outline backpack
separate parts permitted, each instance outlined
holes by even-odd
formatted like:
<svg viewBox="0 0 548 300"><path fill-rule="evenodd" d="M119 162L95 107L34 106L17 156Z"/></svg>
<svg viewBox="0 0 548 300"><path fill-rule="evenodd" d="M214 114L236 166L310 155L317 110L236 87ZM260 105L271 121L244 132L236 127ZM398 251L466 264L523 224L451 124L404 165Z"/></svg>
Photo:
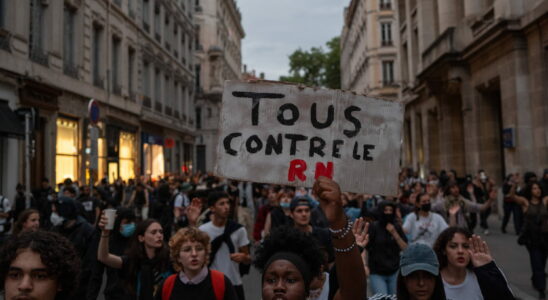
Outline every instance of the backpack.
<svg viewBox="0 0 548 300"><path fill-rule="evenodd" d="M223 300L225 292L225 287L224 274L216 270L209 270L210 272L212 285L216 300ZM166 279L164 284L162 288L162 300L169 300L177 278L178 274L173 274Z"/></svg>

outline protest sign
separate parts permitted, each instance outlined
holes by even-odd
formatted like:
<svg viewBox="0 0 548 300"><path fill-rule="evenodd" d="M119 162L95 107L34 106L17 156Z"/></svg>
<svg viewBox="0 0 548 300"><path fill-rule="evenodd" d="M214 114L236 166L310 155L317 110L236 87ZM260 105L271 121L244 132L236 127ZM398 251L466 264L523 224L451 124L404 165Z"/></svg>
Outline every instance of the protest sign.
<svg viewBox="0 0 548 300"><path fill-rule="evenodd" d="M266 183L311 187L318 176L327 176L338 182L343 191L387 195L395 195L397 191L403 117L404 108L400 103L366 97L348 92L262 81L252 82L226 81L222 102L219 139L215 171L217 175L233 179Z"/></svg>

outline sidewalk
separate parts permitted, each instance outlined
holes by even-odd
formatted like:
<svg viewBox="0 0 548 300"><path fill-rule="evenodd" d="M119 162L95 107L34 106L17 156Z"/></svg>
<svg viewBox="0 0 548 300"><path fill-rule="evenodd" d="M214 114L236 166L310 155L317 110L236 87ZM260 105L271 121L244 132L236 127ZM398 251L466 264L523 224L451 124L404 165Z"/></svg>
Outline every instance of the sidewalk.
<svg viewBox="0 0 548 300"><path fill-rule="evenodd" d="M483 230L478 226L475 231L479 235L486 240L491 251L492 255L500 269L503 271L517 299L528 300L538 300L538 294L532 287L530 278L532 273L530 265L529 256L526 248L517 244L517 236L514 231L512 221L507 225L507 234L501 233L501 222L497 215L491 215L488 221L489 225L490 235L487 236L483 235Z"/></svg>

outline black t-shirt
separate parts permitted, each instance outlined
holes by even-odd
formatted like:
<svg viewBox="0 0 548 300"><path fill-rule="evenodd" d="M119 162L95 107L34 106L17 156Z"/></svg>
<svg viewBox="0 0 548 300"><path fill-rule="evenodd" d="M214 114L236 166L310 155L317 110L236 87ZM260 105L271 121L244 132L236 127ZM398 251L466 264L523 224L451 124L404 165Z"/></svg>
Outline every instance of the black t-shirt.
<svg viewBox="0 0 548 300"><path fill-rule="evenodd" d="M159 267L163 264L157 260L159 259L154 259L152 260L149 259L141 261L140 265L140 269L137 275L138 276L136 286L138 290L135 292L139 294L138 300L150 300L154 299L154 295L161 290L160 286L164 279L168 277L172 273L170 270L164 271L159 270ZM129 276L129 260L127 256L122 256L122 269L121 276Z"/></svg>
<svg viewBox="0 0 548 300"><path fill-rule="evenodd" d="M400 254L401 250L393 236L386 230L386 224L376 221L369 227L369 242L366 247L368 251L368 264L372 274L390 275L396 272L399 268ZM403 241L407 242L407 239L400 225L394 225L396 230Z"/></svg>
<svg viewBox="0 0 548 300"><path fill-rule="evenodd" d="M176 300L181 299L189 299L212 300L216 300L211 278L211 274L209 272L207 276L203 281L196 285L192 284L184 284L179 278L177 275L170 299ZM233 286L230 280L225 276L224 277L225 285L224 300L238 300L237 296ZM155 296L155 300L162 300L163 282Z"/></svg>

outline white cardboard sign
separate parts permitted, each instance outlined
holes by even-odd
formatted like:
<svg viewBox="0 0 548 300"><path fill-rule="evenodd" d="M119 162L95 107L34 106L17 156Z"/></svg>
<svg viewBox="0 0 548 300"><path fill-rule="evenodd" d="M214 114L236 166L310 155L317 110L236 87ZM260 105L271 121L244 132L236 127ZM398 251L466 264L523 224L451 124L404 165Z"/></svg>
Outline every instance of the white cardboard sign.
<svg viewBox="0 0 548 300"><path fill-rule="evenodd" d="M397 189L404 108L400 103L366 97L347 92L271 82L250 82L226 81L223 95L215 172L220 176L240 180L276 184L312 187L316 177L321 175L331 177L340 184L342 191L386 195L396 195Z"/></svg>

